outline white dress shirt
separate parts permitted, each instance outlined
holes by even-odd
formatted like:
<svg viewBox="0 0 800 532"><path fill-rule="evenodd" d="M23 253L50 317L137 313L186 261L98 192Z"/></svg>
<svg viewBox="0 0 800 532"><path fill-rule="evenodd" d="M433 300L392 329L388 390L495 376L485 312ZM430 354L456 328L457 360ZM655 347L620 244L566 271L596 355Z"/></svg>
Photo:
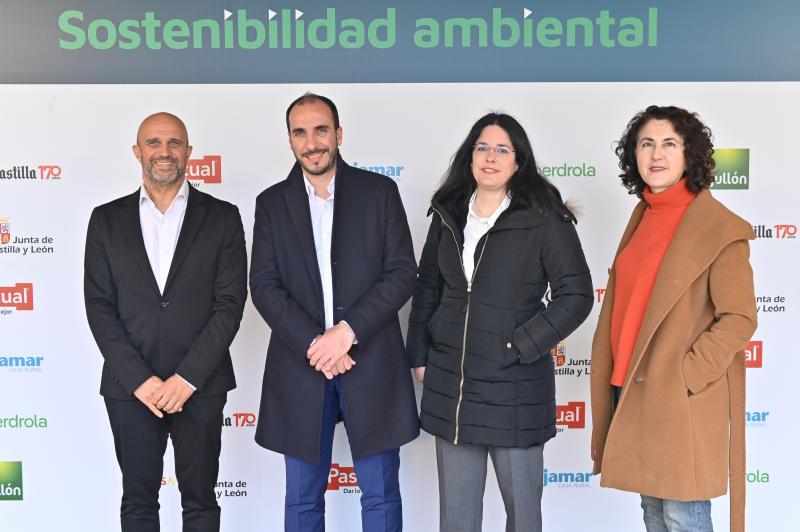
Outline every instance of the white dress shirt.
<svg viewBox="0 0 800 532"><path fill-rule="evenodd" d="M304 182L308 196L317 262L321 277L326 330L333 326L334 313L333 304L333 284L331 262L331 248L334 204L335 173L327 188L329 195L328 199L323 199L315 194L314 188L304 173ZM350 327L345 320L340 321ZM357 338L352 343L357 344ZM312 346L316 339L311 342Z"/></svg>
<svg viewBox="0 0 800 532"><path fill-rule="evenodd" d="M500 214L506 210L510 203L510 199L506 194L497 209L487 218L482 217L475 212L474 205L476 194L474 192L469 202L469 206L467 220L464 230L464 246L462 254L465 275L468 282L471 282L473 274L475 268L474 257L477 245L480 239L492 228Z"/></svg>
<svg viewBox="0 0 800 532"><path fill-rule="evenodd" d="M188 181L184 180L183 184L167 210L162 214L153 202L144 186L140 188L139 208L140 224L145 247L151 268L157 282L159 291L163 294L167 278L186 211L189 191ZM196 387L181 377L195 391Z"/></svg>
<svg viewBox="0 0 800 532"><path fill-rule="evenodd" d="M145 247L151 268L156 279L160 292L163 294L167 278L186 211L189 189L188 181L184 180L183 184L167 210L162 214L151 199L145 187L141 186L139 205L140 223Z"/></svg>
<svg viewBox="0 0 800 532"><path fill-rule="evenodd" d="M304 182L308 196L314 240L317 261L322 283L325 320L325 330L333 326L333 293L331 259L331 248L334 204L335 174L331 180L327 188L329 196L326 200L315 194L314 187L304 174Z"/></svg>

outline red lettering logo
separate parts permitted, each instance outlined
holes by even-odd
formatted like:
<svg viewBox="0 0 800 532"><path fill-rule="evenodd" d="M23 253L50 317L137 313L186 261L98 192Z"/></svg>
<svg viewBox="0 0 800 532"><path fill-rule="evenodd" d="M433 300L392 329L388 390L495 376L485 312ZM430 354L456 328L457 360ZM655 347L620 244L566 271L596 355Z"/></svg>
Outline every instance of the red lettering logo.
<svg viewBox="0 0 800 532"><path fill-rule="evenodd" d="M568 405L556 405L556 425L561 425L571 429L585 428L585 402L568 402Z"/></svg>
<svg viewBox="0 0 800 532"><path fill-rule="evenodd" d="M39 165L38 168L40 175L40 179L45 180L57 180L61 178L62 169L59 165Z"/></svg>
<svg viewBox="0 0 800 532"><path fill-rule="evenodd" d="M246 412L240 413L233 413L232 416L234 420L234 426L239 427L254 427L256 423L256 415L252 413Z"/></svg>
<svg viewBox="0 0 800 532"><path fill-rule="evenodd" d="M18 310L33 310L33 283L18 283L14 286L4 287L0 287L0 307L12 307Z"/></svg>
<svg viewBox="0 0 800 532"><path fill-rule="evenodd" d="M605 292L606 292L606 288L597 288L596 290L595 288L596 296L596 302L601 303L603 299Z"/></svg>
<svg viewBox="0 0 800 532"><path fill-rule="evenodd" d="M349 467L341 466L336 463L332 463L330 469L327 490L338 490L342 487L357 487L358 484L354 467Z"/></svg>
<svg viewBox="0 0 800 532"><path fill-rule="evenodd" d="M748 368L762 368L763 360L763 341L750 341L745 349L745 366Z"/></svg>
<svg viewBox="0 0 800 532"><path fill-rule="evenodd" d="M776 238L780 239L791 238L796 238L797 232L797 226L790 224L776 224L774 227L776 235Z"/></svg>
<svg viewBox="0 0 800 532"><path fill-rule="evenodd" d="M191 159L187 162L186 177L191 180L199 180L209 184L217 184L222 182L221 159L221 155L209 155L199 159Z"/></svg>

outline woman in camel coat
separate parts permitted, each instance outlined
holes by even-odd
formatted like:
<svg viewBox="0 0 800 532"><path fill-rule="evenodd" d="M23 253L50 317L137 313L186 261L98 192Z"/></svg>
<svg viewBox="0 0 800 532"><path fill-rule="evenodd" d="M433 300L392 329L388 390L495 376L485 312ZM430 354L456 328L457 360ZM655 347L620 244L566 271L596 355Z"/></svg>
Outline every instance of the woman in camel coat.
<svg viewBox="0 0 800 532"><path fill-rule="evenodd" d="M641 494L647 531L711 530L710 499L726 493L730 475L731 493L731 531L744 531L745 451L744 447L745 371L743 350L756 328L756 309L748 240L755 238L751 226L715 200L707 189L713 180L710 133L695 116L680 108L652 106L632 118L617 150L624 185L643 200L636 206L617 249L592 346L591 394L593 427L592 452L595 474L602 474L601 485ZM648 262L637 255L637 263L625 265L625 254L652 255L659 242L645 240L663 229L653 220L665 198L684 209L667 231L659 261L656 256L649 292L647 286ZM675 524L691 513L699 516L697 524Z"/></svg>

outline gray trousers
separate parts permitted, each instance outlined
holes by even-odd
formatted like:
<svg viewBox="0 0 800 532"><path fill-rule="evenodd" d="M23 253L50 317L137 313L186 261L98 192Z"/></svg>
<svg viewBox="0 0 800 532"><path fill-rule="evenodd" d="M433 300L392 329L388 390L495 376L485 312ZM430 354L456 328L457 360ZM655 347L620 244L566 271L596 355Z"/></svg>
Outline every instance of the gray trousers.
<svg viewBox="0 0 800 532"><path fill-rule="evenodd" d="M525 449L466 444L456 445L437 437L436 446L440 504L440 532L480 532L482 528L483 510L483 499L487 469L487 455L491 456L506 512L505 532L542 532L541 502L543 483L543 444ZM499 530L498 526L488 526L492 532Z"/></svg>

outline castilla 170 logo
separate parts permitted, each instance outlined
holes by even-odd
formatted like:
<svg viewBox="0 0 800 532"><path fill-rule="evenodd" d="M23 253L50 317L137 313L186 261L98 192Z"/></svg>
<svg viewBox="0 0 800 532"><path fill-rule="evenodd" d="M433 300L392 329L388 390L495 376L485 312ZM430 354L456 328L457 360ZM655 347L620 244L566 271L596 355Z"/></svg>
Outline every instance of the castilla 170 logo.
<svg viewBox="0 0 800 532"><path fill-rule="evenodd" d="M0 170L0 179L19 180L60 180L62 176L62 169L60 165L54 164L42 164L40 165L15 165L11 167Z"/></svg>
<svg viewBox="0 0 800 532"><path fill-rule="evenodd" d="M582 401L580 402L574 402L570 401L565 405L556 405L556 426L563 426L569 429L583 429L586 425L585 413L586 409L586 403Z"/></svg>
<svg viewBox="0 0 800 532"><path fill-rule="evenodd" d="M797 238L798 230L797 226L793 224L777 224L771 225L759 224L753 226L754 234L757 239L776 239L780 240Z"/></svg>
<svg viewBox="0 0 800 532"><path fill-rule="evenodd" d="M33 311L33 283L17 283L13 286L0 286L0 307L4 307L15 309L19 311ZM11 313L4 308L0 308L0 314Z"/></svg>
<svg viewBox="0 0 800 532"><path fill-rule="evenodd" d="M330 468L327 489L329 491L336 491L340 490L344 493L361 493L358 487L358 483L354 467L350 467L342 466L337 463L332 463Z"/></svg>
<svg viewBox="0 0 800 532"><path fill-rule="evenodd" d="M223 418L223 427L233 427L237 428L254 427L256 426L257 417L256 414L249 412L237 412Z"/></svg>
<svg viewBox="0 0 800 532"><path fill-rule="evenodd" d="M750 341L745 348L745 367L750 368L763 368L763 341Z"/></svg>
<svg viewBox="0 0 800 532"><path fill-rule="evenodd" d="M191 181L197 181L209 184L218 184L222 182L222 163L220 155L206 155L199 159L191 159L187 161L186 178ZM194 182L195 186L200 184Z"/></svg>

